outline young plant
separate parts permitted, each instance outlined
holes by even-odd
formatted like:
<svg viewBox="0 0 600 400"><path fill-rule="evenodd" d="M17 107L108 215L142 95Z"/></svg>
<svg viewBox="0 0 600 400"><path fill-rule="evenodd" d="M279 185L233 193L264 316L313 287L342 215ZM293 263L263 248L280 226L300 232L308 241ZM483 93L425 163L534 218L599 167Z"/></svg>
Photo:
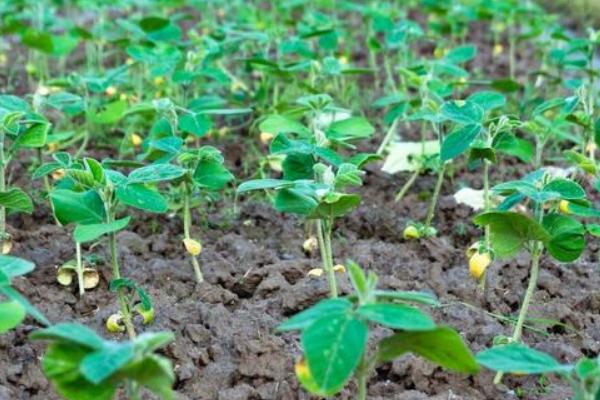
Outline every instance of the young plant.
<svg viewBox="0 0 600 400"><path fill-rule="evenodd" d="M530 348L522 344L513 343L493 347L477 354L476 359L479 364L491 370L503 373L512 373L520 375L541 374L555 374L569 382L574 394L573 400L595 400L600 398L600 359L596 357L592 359L585 357L581 358L574 364L562 364L550 355Z"/></svg>
<svg viewBox="0 0 600 400"><path fill-rule="evenodd" d="M7 211L31 213L33 209L33 203L30 197L21 188L12 186L8 180L9 164L19 151L25 149L40 148L45 145L50 124L43 116L33 112L27 102L17 97L8 95L0 95L0 248L3 254L9 253L12 247L10 237L6 231L6 215Z"/></svg>
<svg viewBox="0 0 600 400"><path fill-rule="evenodd" d="M175 379L171 361L155 352L174 340L174 335L169 332L145 333L129 341L117 342L105 340L90 329L77 323L63 323L33 332L30 336L32 340L50 342L42 360L42 368L45 375L53 384L59 394L68 400L92 399L97 400L110 400L115 398L120 388L125 387L129 399L140 399L142 386L164 400L176 398L172 389Z"/></svg>
<svg viewBox="0 0 600 400"><path fill-rule="evenodd" d="M492 257L510 258L522 250L527 250L531 255L531 267L528 287L524 296L512 336L504 340L511 344L520 342L524 325L527 319L527 312L537 285L541 257L544 251L559 262L572 262L580 256L585 246L585 231L595 232L596 225L585 225L578 221L574 216L589 217L597 217L600 212L590 207L590 203L586 199L586 193L580 185L569 179L552 176L543 169L534 172L519 180L499 184L492 189L496 194L506 197L497 210L483 213L475 217L474 222L489 229L492 253ZM521 202L530 205L530 213L506 211ZM499 384L503 376L499 372L494 381Z"/></svg>
<svg viewBox="0 0 600 400"><path fill-rule="evenodd" d="M130 289L139 295L141 290L134 284L118 284L114 282L123 282L120 268L116 234L129 224L131 217L116 218L119 207L130 206L147 212L158 213L166 212L168 208L167 200L156 190L156 184L179 178L185 174L185 169L171 164L153 164L135 169L126 176L112 167L124 166L129 167L140 165L135 162L122 162L107 160L101 163L91 158L85 158L81 160L73 160L65 155L63 162L56 162L44 167L44 173L50 173L54 170L64 169L65 177L50 194L54 214L61 224L77 224L73 234L75 242L81 244L96 241L105 235L109 235L109 243L112 271L111 289L118 293L120 316L131 339L136 335L132 321ZM143 312L151 313L150 302L141 301ZM77 268L79 277L84 272L83 268ZM145 322L149 319L142 315Z"/></svg>
<svg viewBox="0 0 600 400"><path fill-rule="evenodd" d="M358 265L350 261L347 265L355 293L347 297L324 300L291 318L278 327L279 331L301 331L301 341L303 356L296 365L296 376L304 388L315 395L328 397L339 393L353 376L357 382L359 400L366 400L368 378L379 364L391 361L408 353L414 353L441 366L461 373L474 374L480 370L473 356L458 333L450 327L436 325L431 317L412 304L417 303L433 306L440 304L428 293L376 290L377 276L371 271L367 276ZM379 341L374 352L369 353L367 349L370 327L373 323L394 330L393 334Z"/></svg>
<svg viewBox="0 0 600 400"><path fill-rule="evenodd" d="M262 122L260 127L263 132L271 133L274 137L270 147L271 153L286 155L282 165L283 179L261 179L244 182L237 189L238 194L256 190L275 190L273 202L276 210L301 215L307 220L316 220L317 238L322 260L323 269L327 274L331 297L337 297L338 293L335 275L331 241L335 219L348 213L359 205L361 200L360 195L344 191L349 187L362 185L363 165L374 158L370 154L359 154L348 159L334 150L340 148L353 148L351 142L370 137L375 129L363 117L349 117L348 113L333 107L331 98L325 94L299 98L300 112L309 114L309 128L299 121L283 115L271 115ZM343 118L336 120L335 113L341 113Z"/></svg>
<svg viewBox="0 0 600 400"><path fill-rule="evenodd" d="M17 291L11 285L11 280L31 272L36 267L33 263L16 257L0 255L0 293L4 299L0 303L0 334L4 333L14 328L20 324L28 314L45 326L51 325L45 316Z"/></svg>

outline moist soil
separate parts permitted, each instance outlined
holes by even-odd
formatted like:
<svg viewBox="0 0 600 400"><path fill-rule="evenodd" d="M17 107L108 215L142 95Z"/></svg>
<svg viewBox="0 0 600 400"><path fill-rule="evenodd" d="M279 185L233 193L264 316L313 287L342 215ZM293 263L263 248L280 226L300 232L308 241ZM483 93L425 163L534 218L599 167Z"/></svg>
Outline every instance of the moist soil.
<svg viewBox="0 0 600 400"><path fill-rule="evenodd" d="M118 235L122 273L142 285L154 300L157 320L150 326L137 325L138 330L170 330L177 339L163 350L175 365L177 393L180 399L257 400L312 398L299 386L294 374L294 362L302 355L297 333L278 334L274 328L285 319L327 297L328 289L325 277L306 276L309 269L319 267L319 254L306 254L301 247L306 237L302 220L275 212L264 197L243 198L234 214L232 198L225 197L203 215L195 214L196 236L202 238L204 250L200 257L206 282L196 285L190 263L181 245L182 223L179 217L137 213L129 227ZM496 335L511 335L511 326L496 316L515 316L527 284L529 259L525 253L510 262L497 260L489 270L485 293L470 276L464 254L466 247L482 233L470 222L474 212L466 206L456 204L451 194L460 186L482 187L477 173L459 170L460 182L449 178L444 185L435 222L440 234L435 238L419 241L405 241L401 234L408 220L424 219L435 176L423 175L401 203L394 202L394 194L408 177L404 175L390 176L381 172L377 163L368 168L361 207L337 223L334 240L334 252L337 263L349 259L378 274L381 289L429 291L438 297L444 306L430 310L438 323L456 327L475 353L491 345ZM560 264L543 257L539 282L529 316L547 320L533 324L524 333L525 343L550 353L562 361L573 362L583 355L594 356L600 352L600 292L600 276L596 270L598 243L592 242L580 260L571 264ZM41 199L33 216L11 215L9 222L14 241L13 254L35 262L37 269L14 285L53 321L79 321L111 338L104 328L104 320L118 309L114 295L106 288L111 277L109 265L100 265L101 283L80 300L75 287L65 288L56 283L56 266L74 257L74 248L67 228L56 226ZM569 386L554 378L507 376L504 387L492 385L492 373L485 371L474 377L451 373L411 355L379 367L369 380L369 399L563 399L570 396ZM45 344L28 341L28 334L39 327L29 318L21 327L0 337L0 399L60 399L39 368ZM502 176L519 176L518 166L508 163L502 170ZM353 382L337 398L354 399L355 387ZM338 274L342 294L351 290L347 276ZM108 260L105 242L90 251ZM225 154L243 154L231 143L225 147ZM371 338L379 338L391 332L377 329ZM125 339L124 335L113 335L112 339Z"/></svg>

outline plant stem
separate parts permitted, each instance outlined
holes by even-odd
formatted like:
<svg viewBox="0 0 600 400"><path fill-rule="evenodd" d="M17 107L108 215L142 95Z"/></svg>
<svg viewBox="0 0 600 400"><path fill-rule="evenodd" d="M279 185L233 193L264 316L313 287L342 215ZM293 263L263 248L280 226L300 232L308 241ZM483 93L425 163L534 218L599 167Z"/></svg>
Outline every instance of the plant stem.
<svg viewBox="0 0 600 400"><path fill-rule="evenodd" d="M537 286L539 271L539 261L542 251L542 247L539 242L535 242L532 254L531 268L530 272L529 283L522 303L517 322L515 326L511 340L512 344L520 341L529 306L535 290ZM494 384L498 384L502 381L503 374L499 371L494 378Z"/></svg>
<svg viewBox="0 0 600 400"><path fill-rule="evenodd" d="M5 143L5 133L4 129L0 129L0 192L6 191L6 164L4 147ZM0 207L0 247L1 253L4 253L4 250L7 237L6 230L6 207Z"/></svg>
<svg viewBox="0 0 600 400"><path fill-rule="evenodd" d="M333 270L333 263L331 245L331 226L327 226L328 224L325 219L319 219L317 223L317 237L322 260L322 269L326 272L330 289L330 294L331 298L336 298L338 295L337 284L335 274Z"/></svg>
<svg viewBox="0 0 600 400"><path fill-rule="evenodd" d="M442 183L443 185L443 180L445 173L446 164L443 162L438 173L438 176L431 203L430 204L425 222L425 227L429 228L433 219L438 199L441 189Z"/></svg>
<svg viewBox="0 0 600 400"><path fill-rule="evenodd" d="M84 296L85 291L83 275L83 266L81 250L81 243L76 241L76 254L77 272L79 291L80 298Z"/></svg>
<svg viewBox="0 0 600 400"><path fill-rule="evenodd" d="M130 339L135 339L136 334L127 300L124 292L124 288L119 288L117 293L120 310L121 315ZM109 242L111 257L111 262L113 270L113 280L121 278L120 267L118 260L118 255L116 233L111 231L109 238ZM107 223L111 223L114 221L114 217L110 201L111 193L105 200L105 206L107 218Z"/></svg>
<svg viewBox="0 0 600 400"><path fill-rule="evenodd" d="M399 118L395 118L393 122L389 128L376 153L377 155L381 155L391 140L397 128L399 122Z"/></svg>
<svg viewBox="0 0 600 400"><path fill-rule="evenodd" d="M362 372L358 375L358 400L366 400L367 396L367 380L366 373Z"/></svg>
<svg viewBox="0 0 600 400"><path fill-rule="evenodd" d="M420 173L420 171L419 170L415 170L401 189L397 194L395 198L395 202L400 202L412 186L416 180Z"/></svg>
<svg viewBox="0 0 600 400"><path fill-rule="evenodd" d="M183 213L184 231L184 239L191 239L190 234L191 219L190 202L190 192L188 186L184 183L182 186L183 197L184 201ZM202 283L204 279L197 257L193 255L191 255L192 264L194 271L197 283Z"/></svg>
<svg viewBox="0 0 600 400"><path fill-rule="evenodd" d="M490 211L490 204L489 181L489 162L484 159L483 183L484 197L484 211L486 212ZM491 246L490 237L490 226L485 224L484 231L484 243L486 251L490 251L489 250ZM487 271L484 271L480 280L479 286L483 290L485 290L486 276Z"/></svg>

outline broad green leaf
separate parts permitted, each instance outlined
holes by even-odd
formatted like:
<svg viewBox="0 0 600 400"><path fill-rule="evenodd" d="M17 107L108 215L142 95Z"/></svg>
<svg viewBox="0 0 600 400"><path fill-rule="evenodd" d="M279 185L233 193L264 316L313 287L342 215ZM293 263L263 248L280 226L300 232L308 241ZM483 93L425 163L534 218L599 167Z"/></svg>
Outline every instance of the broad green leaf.
<svg viewBox="0 0 600 400"><path fill-rule="evenodd" d="M8 209L17 211L22 212L29 213L29 214L33 212L33 203L31 199L22 189L15 187L16 188L11 188L6 191L0 193L0 206Z"/></svg>
<svg viewBox="0 0 600 400"><path fill-rule="evenodd" d="M338 392L350 378L361 359L365 349L369 329L365 323L348 315L342 315L332 318L327 316L316 321L304 330L301 341L307 363L312 376L319 389L319 395L330 396Z"/></svg>
<svg viewBox="0 0 600 400"><path fill-rule="evenodd" d="M235 178L231 173L220 161L209 159L199 161L193 175L193 180L196 185L212 190L218 190L222 189Z"/></svg>
<svg viewBox="0 0 600 400"><path fill-rule="evenodd" d="M113 382L103 382L102 384L96 385L85 379L79 370L80 364L83 358L89 354L89 349L76 345L65 343L55 343L50 345L43 358L42 365L44 373L48 379L52 381L57 391L67 400L113 400L117 387Z"/></svg>
<svg viewBox="0 0 600 400"><path fill-rule="evenodd" d="M75 228L74 235L75 241L80 243L84 243L96 240L103 235L109 233L116 232L125 228L128 224L131 218L132 217L126 217L109 223L105 223L85 225L79 225Z"/></svg>
<svg viewBox="0 0 600 400"><path fill-rule="evenodd" d="M33 340L44 340L53 341L59 343L63 343L67 345L76 345L95 350L100 350L104 348L105 341L88 327L77 323L60 323L47 328L35 331L29 336Z"/></svg>
<svg viewBox="0 0 600 400"><path fill-rule="evenodd" d="M6 255L0 255L0 270L9 280L16 277L24 275L30 272L35 269L35 264L31 262L17 257Z"/></svg>
<svg viewBox="0 0 600 400"><path fill-rule="evenodd" d="M206 135L213 126L212 121L206 116L201 114L191 113L185 113L179 118L178 125L179 129L184 132L192 134L198 137L202 137Z"/></svg>
<svg viewBox="0 0 600 400"><path fill-rule="evenodd" d="M26 313L36 319L37 321L46 326L50 325L50 323L44 315L36 308L23 296L17 291L13 288L9 286L0 286L0 291L5 297L18 303L21 307L25 309Z"/></svg>
<svg viewBox="0 0 600 400"><path fill-rule="evenodd" d="M139 353L148 354L154 351L167 345L175 340L175 335L171 332L145 332L136 337L134 344L133 342L135 351Z"/></svg>
<svg viewBox="0 0 600 400"><path fill-rule="evenodd" d="M550 240L544 244L549 252L556 260L563 262L571 262L577 259L582 253L585 247L585 227L578 221L573 218L563 215L562 214L547 214L544 218L542 224L550 235Z"/></svg>
<svg viewBox="0 0 600 400"><path fill-rule="evenodd" d="M368 138L375 132L375 128L370 124L368 120L362 117L353 117L331 123L326 131L326 135L328 139L340 141L347 141Z"/></svg>
<svg viewBox="0 0 600 400"><path fill-rule="evenodd" d="M103 202L97 192L91 190L83 192L76 192L64 189L56 189L50 193L50 197L55 215L61 224L65 225L70 223L85 224L92 224L104 222L105 217L105 211Z"/></svg>
<svg viewBox="0 0 600 400"><path fill-rule="evenodd" d="M130 184L142 183L146 184L172 180L182 176L186 173L185 169L179 166L171 164L152 164L145 167L136 169L129 174L127 181Z"/></svg>
<svg viewBox="0 0 600 400"><path fill-rule="evenodd" d="M461 64L469 61L473 59L477 54L477 47L472 44L467 44L452 49L445 55L444 59L451 63L456 64Z"/></svg>
<svg viewBox="0 0 600 400"><path fill-rule="evenodd" d="M281 331L300 330L304 330L317 320L327 317L331 318L345 314L352 308L352 303L347 299L341 298L323 300L311 307L295 315L277 327L277 330Z"/></svg>
<svg viewBox="0 0 600 400"><path fill-rule="evenodd" d="M103 348L90 354L83 358L80 366L80 370L86 379L95 384L99 384L112 375L122 367L132 360L134 356L133 345L131 342L123 343L114 343L106 342Z"/></svg>
<svg viewBox="0 0 600 400"><path fill-rule="evenodd" d="M474 102L466 100L453 100L447 102L442 105L441 112L446 119L460 124L471 125L480 125L484 115L484 109Z"/></svg>
<svg viewBox="0 0 600 400"><path fill-rule="evenodd" d="M166 212L168 209L168 204L165 198L160 193L141 184L128 184L117 188L116 193L118 200L127 205L136 208L151 212L160 213Z"/></svg>
<svg viewBox="0 0 600 400"><path fill-rule="evenodd" d="M379 343L378 358L381 361L391 361L407 353L414 353L445 368L459 372L473 374L478 372L479 368L471 352L465 344L459 334L454 330L448 327L439 327L433 330L420 332L399 332L390 337L383 340Z"/></svg>
<svg viewBox="0 0 600 400"><path fill-rule="evenodd" d="M270 115L260 123L259 127L262 132L271 133L274 137L281 133L294 133L304 137L311 137L311 131L300 122L296 120L280 115L275 114L274 115Z"/></svg>
<svg viewBox="0 0 600 400"><path fill-rule="evenodd" d="M164 400L171 400L176 398L172 388L176 378L173 372L173 367L171 363L167 358L151 354L141 360L130 364L123 369L122 374L128 378L147 388Z"/></svg>
<svg viewBox="0 0 600 400"><path fill-rule="evenodd" d="M38 148L42 147L46 144L48 132L50 128L50 124L42 122L43 123L36 123L26 129L26 130L19 134L15 140L14 145L15 148Z"/></svg>
<svg viewBox="0 0 600 400"><path fill-rule="evenodd" d="M38 179L42 177L46 176L58 170L63 168L63 167L60 163L56 162L49 162L38 167L34 172L32 176L33 179Z"/></svg>
<svg viewBox="0 0 600 400"><path fill-rule="evenodd" d="M435 307L442 305L437 298L432 294L426 292L406 291L402 291L380 290L376 290L372 292L379 300L390 301L399 301L404 302L419 303Z"/></svg>
<svg viewBox="0 0 600 400"><path fill-rule="evenodd" d="M584 199L586 196L585 190L577 183L571 180L559 178L560 179L555 179L546 184L543 188L543 192L555 192L559 194L561 199L571 200Z"/></svg>
<svg viewBox="0 0 600 400"><path fill-rule="evenodd" d="M558 372L567 372L571 367L561 365L556 359L545 353L530 348L522 344L513 343L506 345L496 346L481 352L476 355L477 362L487 368L496 371L507 373L530 374Z"/></svg>
<svg viewBox="0 0 600 400"><path fill-rule="evenodd" d="M405 305L386 303L379 303L377 304L370 304L364 305L358 308L357 313L360 317L364 318L372 322L378 323L390 328L411 331L421 331L434 329L436 326L431 317L422 312L417 308Z"/></svg>
<svg viewBox="0 0 600 400"><path fill-rule="evenodd" d="M356 262L349 260L346 264L348 270L348 274L355 289L361 300L365 298L368 294L369 288L367 284L367 279L364 272Z"/></svg>
<svg viewBox="0 0 600 400"><path fill-rule="evenodd" d="M506 98L501 94L497 92L493 91L481 91L474 93L467 98L467 101L474 103L478 105L486 112L488 112L494 109L499 108L504 106L506 102Z"/></svg>
<svg viewBox="0 0 600 400"><path fill-rule="evenodd" d="M549 233L538 223L526 215L514 212L493 211L480 214L474 218L474 222L479 225L489 225L490 229L492 246L497 256L502 257L509 257L519 252L529 241L538 241L547 242L550 238Z"/></svg>
<svg viewBox="0 0 600 400"><path fill-rule="evenodd" d="M88 110L87 117L91 122L98 124L111 124L115 123L121 119L124 115L127 110L128 105L127 101L122 100L118 100L113 102L96 109L92 109Z"/></svg>
<svg viewBox="0 0 600 400"><path fill-rule="evenodd" d="M309 215L319 205L318 201L315 199L312 192L296 188L286 188L278 190L274 200L274 205L277 210L281 212L286 212L303 215Z"/></svg>
<svg viewBox="0 0 600 400"><path fill-rule="evenodd" d="M526 140L515 137L513 134L501 134L494 139L493 146L495 149L506 154L517 157L527 164L533 159L534 152L534 148L532 144Z"/></svg>
<svg viewBox="0 0 600 400"><path fill-rule="evenodd" d="M359 206L361 201L361 196L354 194L334 193L330 193L325 196L314 210L310 214L310 218L321 218L340 217L348 213Z"/></svg>
<svg viewBox="0 0 600 400"><path fill-rule="evenodd" d="M312 154L300 153L291 153L286 156L282 164L283 174L283 178L287 180L305 180L312 179L314 175L314 171L313 168L316 163Z"/></svg>
<svg viewBox="0 0 600 400"><path fill-rule="evenodd" d="M35 30L33 29L28 29L23 32L21 40L24 45L33 49L38 50L44 53L49 54L53 53L54 47L52 37L49 33Z"/></svg>
<svg viewBox="0 0 600 400"><path fill-rule="evenodd" d="M505 93L512 93L518 91L523 87L516 81L509 78L503 78L501 79L497 79L492 81L490 86L492 88Z"/></svg>
<svg viewBox="0 0 600 400"><path fill-rule="evenodd" d="M440 158L443 161L447 161L461 154L466 151L479 134L481 130L481 125L474 124L470 124L457 129L445 137L441 147Z"/></svg>
<svg viewBox="0 0 600 400"><path fill-rule="evenodd" d="M237 191L238 194L256 190L280 189L286 187L290 187L294 185L294 182L285 180L277 179L258 179L244 182L238 186Z"/></svg>
<svg viewBox="0 0 600 400"><path fill-rule="evenodd" d="M16 327L22 322L26 315L25 309L21 305L15 301L10 301L6 302L0 302L0 334L4 333Z"/></svg>

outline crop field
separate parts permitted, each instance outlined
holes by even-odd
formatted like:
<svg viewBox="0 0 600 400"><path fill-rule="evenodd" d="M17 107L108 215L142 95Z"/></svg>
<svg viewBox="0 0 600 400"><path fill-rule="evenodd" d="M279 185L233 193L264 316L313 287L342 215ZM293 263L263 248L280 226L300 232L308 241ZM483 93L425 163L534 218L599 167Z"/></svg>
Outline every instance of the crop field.
<svg viewBox="0 0 600 400"><path fill-rule="evenodd" d="M113 399L250 400L368 399L375 400L600 400L600 385L600 79L600 6L598 1L467 0L0 0L0 400L109 400Z"/></svg>

